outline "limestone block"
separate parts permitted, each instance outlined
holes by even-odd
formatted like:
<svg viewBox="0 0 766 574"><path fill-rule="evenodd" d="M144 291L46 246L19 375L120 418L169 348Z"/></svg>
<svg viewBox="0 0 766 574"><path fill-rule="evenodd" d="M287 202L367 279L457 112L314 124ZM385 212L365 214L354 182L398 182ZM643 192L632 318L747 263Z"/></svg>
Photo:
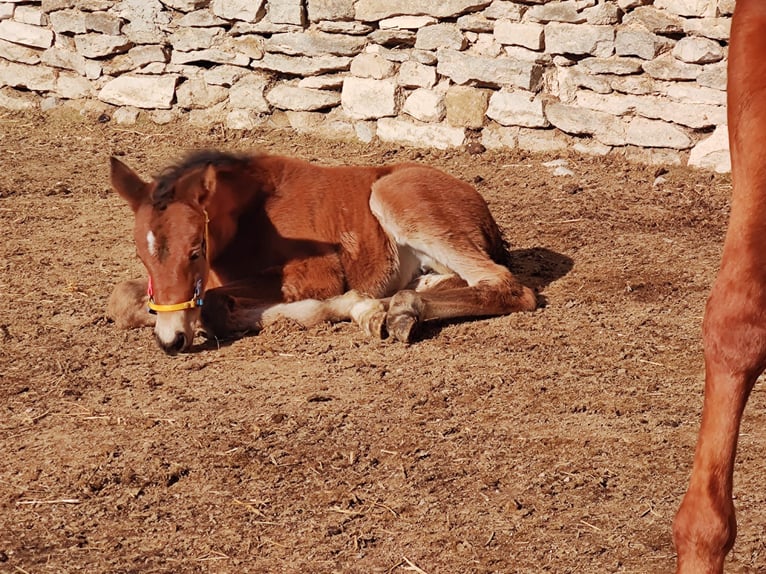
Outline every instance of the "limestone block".
<svg viewBox="0 0 766 574"><path fill-rule="evenodd" d="M403 112L422 122L440 122L445 116L445 109L444 94L435 90L423 88L418 88L411 93L406 99L402 108Z"/></svg>
<svg viewBox="0 0 766 574"><path fill-rule="evenodd" d="M349 57L334 56L330 55L313 57L295 57L278 54L265 54L261 60L254 60L250 64L253 69L267 70L299 76L309 76L349 69L351 61Z"/></svg>
<svg viewBox="0 0 766 574"><path fill-rule="evenodd" d="M505 127L492 124L483 129L481 135L481 143L489 150L512 149L517 147L518 143L519 127Z"/></svg>
<svg viewBox="0 0 766 574"><path fill-rule="evenodd" d="M406 88L432 88L436 83L437 76L435 67L426 65L413 61L408 61L402 63L399 69L398 78L398 84Z"/></svg>
<svg viewBox="0 0 766 574"><path fill-rule="evenodd" d="M395 82L391 80L381 80L366 78L349 77L344 82L341 97L341 102L344 110L351 118L364 120L396 115L397 109L397 103L396 99L397 91Z"/></svg>
<svg viewBox="0 0 766 574"><path fill-rule="evenodd" d="M0 23L0 39L17 44L37 48L49 48L53 43L53 31L44 28L10 20L2 20Z"/></svg>
<svg viewBox="0 0 766 574"><path fill-rule="evenodd" d="M354 0L307 0L308 15L310 22L317 22L322 20L337 21L352 20L354 17Z"/></svg>
<svg viewBox="0 0 766 574"><path fill-rule="evenodd" d="M297 111L310 111L325 110L336 106L340 104L341 98L340 93L332 91L298 87L282 83L277 85L266 94L266 98L269 103L277 109Z"/></svg>
<svg viewBox="0 0 766 574"><path fill-rule="evenodd" d="M586 18L584 14L580 13L575 2L572 0L550 2L532 7L524 14L525 21L542 23L555 22L560 22L576 24L585 22Z"/></svg>
<svg viewBox="0 0 766 574"><path fill-rule="evenodd" d="M325 55L354 56L362 52L367 42L365 38L353 36L308 31L310 32L274 34L263 42L263 46L266 52L276 52L294 56L320 56Z"/></svg>
<svg viewBox="0 0 766 574"><path fill-rule="evenodd" d="M702 73L703 67L699 65L682 62L674 58L672 54L668 53L660 56L651 61L648 61L643 64L643 68L646 73L653 78L661 80L677 81L680 80L694 80Z"/></svg>
<svg viewBox="0 0 766 574"><path fill-rule="evenodd" d="M246 22L254 22L264 4L264 0L211 0L211 7L213 14L227 20L240 20Z"/></svg>
<svg viewBox="0 0 766 574"><path fill-rule="evenodd" d="M87 31L93 31L111 35L119 35L120 33L122 24L121 19L111 14L104 12L87 12L85 15L85 23Z"/></svg>
<svg viewBox="0 0 766 574"><path fill-rule="evenodd" d="M731 161L729 147L728 130L726 124L720 124L709 137L697 143L692 149L689 156L688 165L700 168L711 169L719 173L727 173L731 171Z"/></svg>
<svg viewBox="0 0 766 574"><path fill-rule="evenodd" d="M165 49L159 45L143 45L131 48L128 52L129 57L136 67L140 67L153 62L158 62L167 63L169 59Z"/></svg>
<svg viewBox="0 0 766 574"><path fill-rule="evenodd" d="M691 148L694 142L687 133L680 128L670 123L657 120L652 120L640 117L636 117L629 121L626 133L626 140L628 144L643 147L652 148L656 147L680 150Z"/></svg>
<svg viewBox="0 0 766 574"><path fill-rule="evenodd" d="M545 41L547 53L560 54L591 55L598 57L608 57L613 54L615 46L615 29L610 26L596 26L585 24L548 23L545 27Z"/></svg>
<svg viewBox="0 0 766 574"><path fill-rule="evenodd" d="M527 6L515 2L511 2L504 0L495 0L481 13L487 18L494 20L498 20L505 19L516 22L520 22L524 13L527 9Z"/></svg>
<svg viewBox="0 0 766 574"><path fill-rule="evenodd" d="M228 90L222 86L210 85L200 78L187 80L176 88L176 98L178 106L184 109L203 109L211 107L227 99L228 95Z"/></svg>
<svg viewBox="0 0 766 574"><path fill-rule="evenodd" d="M152 76L122 75L106 83L98 94L99 100L115 105L122 106L126 105L141 108L153 109L158 108L166 109L170 108L174 97L177 78L173 76Z"/></svg>
<svg viewBox="0 0 766 574"><path fill-rule="evenodd" d="M716 41L706 38L692 36L688 36L679 40L672 52L675 57L683 62L695 64L704 64L718 62L724 58L724 53L720 44Z"/></svg>
<svg viewBox="0 0 766 574"><path fill-rule="evenodd" d="M29 5L22 4L18 5L13 13L13 18L15 21L36 26L46 26L48 22L46 14L38 7Z"/></svg>
<svg viewBox="0 0 766 574"><path fill-rule="evenodd" d="M381 29L397 29L418 30L426 26L429 26L438 23L437 19L431 16L398 16L385 19L378 22L378 27Z"/></svg>
<svg viewBox="0 0 766 574"><path fill-rule="evenodd" d="M465 86L451 85L445 95L446 119L451 126L477 129L483 126L486 112L488 108L491 91L489 90Z"/></svg>
<svg viewBox="0 0 766 574"><path fill-rule="evenodd" d="M504 126L515 126L544 128L550 126L543 110L543 103L541 97L531 92L501 90L492 94L489 100L489 106L486 113L487 117Z"/></svg>
<svg viewBox="0 0 766 574"><path fill-rule="evenodd" d="M234 109L227 113L225 119L225 124L227 128L237 130L252 130L262 125L267 121L266 116L257 112L258 111L247 109Z"/></svg>
<svg viewBox="0 0 766 574"><path fill-rule="evenodd" d="M215 15L208 10L198 10L185 14L179 18L174 20L174 23L179 27L216 27L226 24L227 21Z"/></svg>
<svg viewBox="0 0 766 574"><path fill-rule="evenodd" d="M710 0L655 0L655 6L658 8L680 16L693 17L702 17L715 15L715 3Z"/></svg>
<svg viewBox="0 0 766 574"><path fill-rule="evenodd" d="M219 65L203 72L203 77L206 83L213 85L224 86L229 87L236 83L239 79L245 76L248 72L246 68L230 65Z"/></svg>
<svg viewBox="0 0 766 574"><path fill-rule="evenodd" d="M210 2L210 0L162 0L164 4L173 9L185 13L192 12L199 9L206 8Z"/></svg>
<svg viewBox="0 0 766 574"><path fill-rule="evenodd" d="M538 63L518 61L508 58L487 58L474 56L451 50L440 50L437 54L438 59L437 72L452 79L456 84L466 84L470 82L475 82L490 86L512 86L531 91L537 91L541 85L543 68Z"/></svg>
<svg viewBox="0 0 766 574"><path fill-rule="evenodd" d="M269 78L260 74L250 73L233 84L229 91L229 104L231 108L251 110L257 113L268 113L271 107L265 97L265 91L269 83Z"/></svg>
<svg viewBox="0 0 766 574"><path fill-rule="evenodd" d="M702 86L724 91L726 90L727 80L727 72L725 62L709 65L704 66L701 72L696 79L697 83Z"/></svg>
<svg viewBox="0 0 766 574"><path fill-rule="evenodd" d="M42 65L29 65L12 62L8 62L0 61L0 85L10 86L16 88L25 88L29 90L44 92L45 91L54 91L57 74L56 69Z"/></svg>
<svg viewBox="0 0 766 574"><path fill-rule="evenodd" d="M41 60L39 50L34 49L14 43L3 40L0 40L0 59L8 60L21 63L30 64L38 64Z"/></svg>
<svg viewBox="0 0 766 574"><path fill-rule="evenodd" d="M58 96L68 99L77 99L94 97L94 89L91 82L78 74L63 71L58 74L55 91Z"/></svg>
<svg viewBox="0 0 766 574"><path fill-rule="evenodd" d="M432 0L358 0L355 5L355 19L363 21L376 21L400 15L427 15L439 18L454 18L490 5L491 0L440 0L436 3Z"/></svg>
<svg viewBox="0 0 766 574"><path fill-rule="evenodd" d="M124 36L114 36L96 33L89 33L75 36L75 44L78 52L82 55L88 58L100 58L126 52L133 47L133 43Z"/></svg>
<svg viewBox="0 0 766 574"><path fill-rule="evenodd" d="M683 23L681 18L660 10L653 6L640 6L625 16L623 19L623 25L641 25L652 33L666 35L672 35L683 34Z"/></svg>
<svg viewBox="0 0 766 574"><path fill-rule="evenodd" d="M463 129L439 124L419 124L406 120L394 118L380 118L377 123L377 136L382 141L402 144L415 147L443 149L462 146L465 141L465 134Z"/></svg>
<svg viewBox="0 0 766 574"><path fill-rule="evenodd" d="M86 73L88 61L85 57L75 52L53 47L42 52L40 59L45 65L66 69L73 70L84 76Z"/></svg>
<svg viewBox="0 0 766 574"><path fill-rule="evenodd" d="M303 25L304 19L302 0L269 0L266 4L267 14L267 18L272 22L277 23L299 25Z"/></svg>
<svg viewBox="0 0 766 574"><path fill-rule="evenodd" d="M174 50L188 52L196 50L203 50L213 48L217 39L223 36L224 32L223 28L212 27L210 28L180 28L168 36L168 41Z"/></svg>
<svg viewBox="0 0 766 574"><path fill-rule="evenodd" d="M36 94L24 91L17 90L7 87L2 87L0 90L0 108L19 111L34 109L39 107L40 98Z"/></svg>
<svg viewBox="0 0 766 574"><path fill-rule="evenodd" d="M571 143L565 134L554 130L544 130L525 128L519 128L517 148L535 153L551 153L563 151L570 147Z"/></svg>
<svg viewBox="0 0 766 574"><path fill-rule="evenodd" d="M538 51L544 49L544 26L540 24L528 23L517 23L504 19L496 22L494 29L494 37L500 44L521 46L533 50Z"/></svg>
<svg viewBox="0 0 766 574"><path fill-rule="evenodd" d="M646 60L651 60L661 53L670 49L673 45L673 41L669 39L658 35L648 30L642 25L636 25L616 30L615 51L618 56L637 56Z"/></svg>
<svg viewBox="0 0 766 574"><path fill-rule="evenodd" d="M393 63L387 60L381 55L373 53L366 53L356 56L351 62L350 71L355 77L381 79L388 78L394 75L396 69Z"/></svg>
<svg viewBox="0 0 766 574"><path fill-rule="evenodd" d="M621 11L614 3L603 3L583 10L583 14L586 18L587 24L598 25L617 25L620 21Z"/></svg>
<svg viewBox="0 0 766 574"><path fill-rule="evenodd" d="M224 50L231 50L254 60L258 60L262 59L264 54L263 43L263 37L253 34L247 34L233 37L228 34L220 43L220 48Z"/></svg>
<svg viewBox="0 0 766 574"><path fill-rule="evenodd" d="M49 13L50 24L54 32L58 34L67 33L83 34L87 31L86 22L86 13L80 10L67 9Z"/></svg>
<svg viewBox="0 0 766 574"><path fill-rule="evenodd" d="M467 45L467 40L460 29L454 24L444 23L426 26L417 30L415 48L422 50L435 50L442 49L463 50Z"/></svg>
<svg viewBox="0 0 766 574"><path fill-rule="evenodd" d="M349 21L329 21L325 20L315 24L317 32L318 31L334 34L344 34L360 36L364 36L372 33L375 29L370 25L359 22Z"/></svg>
<svg viewBox="0 0 766 574"><path fill-rule="evenodd" d="M348 74L344 74L326 74L318 76L303 78L298 82L298 86L304 88L327 90L334 90L341 91L344 80L348 77Z"/></svg>
<svg viewBox="0 0 766 574"><path fill-rule="evenodd" d="M134 44L163 44L167 35L165 31L171 22L170 12L168 12L159 0L120 0L109 13L128 21L120 31Z"/></svg>
<svg viewBox="0 0 766 574"><path fill-rule="evenodd" d="M731 25L731 18L702 18L700 19L685 19L683 23L684 32L688 35L695 35L715 40L728 41L730 37Z"/></svg>
<svg viewBox="0 0 766 574"><path fill-rule="evenodd" d="M578 105L574 106L560 103L552 102L545 107L545 114L550 123L562 131L574 135L592 135L603 144L613 146L626 145L626 127L618 116L599 111L584 109Z"/></svg>
<svg viewBox="0 0 766 574"><path fill-rule="evenodd" d="M614 56L607 58L585 58L577 65L595 75L603 74L620 75L628 75L637 74L642 72L642 61L636 58Z"/></svg>

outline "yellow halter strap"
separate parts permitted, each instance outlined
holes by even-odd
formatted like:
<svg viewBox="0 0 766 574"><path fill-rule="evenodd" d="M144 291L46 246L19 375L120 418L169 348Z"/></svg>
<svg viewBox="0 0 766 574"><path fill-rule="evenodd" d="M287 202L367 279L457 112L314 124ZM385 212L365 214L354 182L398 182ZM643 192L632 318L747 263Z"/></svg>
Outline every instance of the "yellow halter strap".
<svg viewBox="0 0 766 574"><path fill-rule="evenodd" d="M203 291L202 279L200 278L195 282L193 295L191 299L184 302L173 304L161 304L155 303L153 296L153 287L150 275L149 280L147 293L149 297L148 304L149 312L154 314L162 312L170 312L196 308L203 305ZM206 260L209 247L209 219L207 211L203 210L205 221L204 237L205 253Z"/></svg>

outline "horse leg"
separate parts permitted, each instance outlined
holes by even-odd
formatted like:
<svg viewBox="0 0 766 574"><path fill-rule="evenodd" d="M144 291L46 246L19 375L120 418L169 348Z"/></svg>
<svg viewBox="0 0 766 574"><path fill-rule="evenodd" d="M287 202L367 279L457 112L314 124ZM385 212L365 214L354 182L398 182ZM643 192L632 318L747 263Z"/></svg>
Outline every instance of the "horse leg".
<svg viewBox="0 0 766 574"><path fill-rule="evenodd" d="M443 285L431 290L416 291L412 290L402 290L391 297L386 323L389 334L400 341L409 342L418 323L422 321L466 317L495 316L508 314L519 311L531 311L537 307L537 298L532 290L520 284L507 268L487 260L485 264L494 274L475 284L450 288Z"/></svg>
<svg viewBox="0 0 766 574"><path fill-rule="evenodd" d="M507 256L500 232L484 200L472 186L447 174L426 166L408 165L378 180L373 186L369 207L384 230L398 244L399 260L414 258L420 265L448 275L429 287L425 278L417 290L398 291L391 298L386 322L389 334L401 341L410 341L416 326L422 320L499 315L524 310L534 310L537 306L537 298L533 291L521 284L506 267L498 263ZM412 276L403 279L408 283Z"/></svg>
<svg viewBox="0 0 766 574"><path fill-rule="evenodd" d="M130 329L148 326L154 326L156 317L148 312L148 297L147 292L148 280L144 278L124 281L116 285L107 303L107 316L114 321L115 325L121 329Z"/></svg>
<svg viewBox="0 0 766 574"><path fill-rule="evenodd" d="M384 304L379 300L366 297L354 290L326 299L307 299L285 302L279 297L280 284L276 283L263 290L263 281L253 282L243 282L214 289L207 292L202 310L202 321L208 336L224 339L240 337L248 333L256 333L265 327L281 319L291 319L306 327L311 327L323 322L355 321L370 335L382 338L386 313Z"/></svg>
<svg viewBox="0 0 766 574"><path fill-rule="evenodd" d="M741 419L750 393L766 362L766 327L763 314L765 281L756 290L741 276L742 270L731 272L724 266L714 287L706 308L703 330L706 377L702 418L689 487L675 519L673 529L674 541L678 555L677 573L722 573L725 557L732 547L736 536L736 519L732 497L734 464ZM753 293L760 291L760 297L753 298Z"/></svg>

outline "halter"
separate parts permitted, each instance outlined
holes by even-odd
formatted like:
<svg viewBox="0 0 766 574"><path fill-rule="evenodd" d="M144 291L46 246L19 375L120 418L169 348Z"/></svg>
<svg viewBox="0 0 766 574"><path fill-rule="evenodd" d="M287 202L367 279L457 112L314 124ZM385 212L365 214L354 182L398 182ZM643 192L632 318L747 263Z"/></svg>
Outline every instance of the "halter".
<svg viewBox="0 0 766 574"><path fill-rule="evenodd" d="M201 278L197 279L194 285L193 295L191 299L184 302L173 304L158 304L154 302L154 295L152 279L150 274L148 282L147 294L149 298L148 305L148 309L149 313L154 314L162 312L170 312L191 309L203 306L203 282ZM207 259L209 239L209 218L206 210L203 210L205 218L204 241L204 250L205 256Z"/></svg>

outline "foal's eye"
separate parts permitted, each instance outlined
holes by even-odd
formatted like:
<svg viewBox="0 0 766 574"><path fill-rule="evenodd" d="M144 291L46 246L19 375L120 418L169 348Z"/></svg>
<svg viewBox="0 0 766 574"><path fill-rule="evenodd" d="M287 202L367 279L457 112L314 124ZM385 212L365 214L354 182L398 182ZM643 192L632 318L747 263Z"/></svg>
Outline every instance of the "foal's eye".
<svg viewBox="0 0 766 574"><path fill-rule="evenodd" d="M198 260L201 254L199 250L196 250L190 254L189 259L192 261Z"/></svg>

